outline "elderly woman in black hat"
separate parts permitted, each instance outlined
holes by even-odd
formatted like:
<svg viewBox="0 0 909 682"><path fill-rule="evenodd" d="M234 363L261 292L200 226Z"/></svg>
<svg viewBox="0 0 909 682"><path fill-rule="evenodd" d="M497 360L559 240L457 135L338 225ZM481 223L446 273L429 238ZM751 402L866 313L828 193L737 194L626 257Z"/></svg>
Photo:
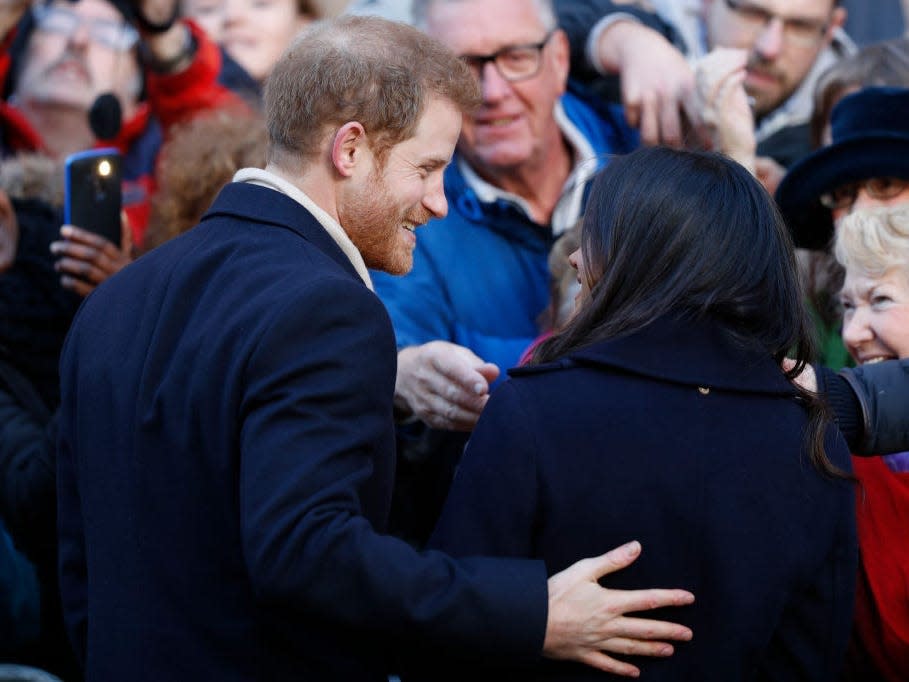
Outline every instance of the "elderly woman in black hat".
<svg viewBox="0 0 909 682"><path fill-rule="evenodd" d="M795 245L801 249L822 250L831 248L835 222L857 208L909 202L909 88L871 87L846 96L834 107L831 118L832 143L794 164L778 188L776 198L792 234ZM909 361L892 361L878 365L843 370L839 377L828 370L817 372L820 391L835 390L838 394L844 379L855 391L855 396L861 404L862 419L860 444L851 443L855 452L901 451L909 438L906 405L909 400ZM833 298L839 294L841 277L828 280L829 293Z"/></svg>
<svg viewBox="0 0 909 682"><path fill-rule="evenodd" d="M790 227L797 247L808 249L824 249L830 245L836 220L857 208L876 205L889 205L909 201L909 88L873 87L845 96L833 110L831 118L832 143L793 165L777 190L777 201Z"/></svg>
<svg viewBox="0 0 909 682"><path fill-rule="evenodd" d="M855 80L862 66L856 60L871 51L869 47L849 65L837 65L825 74L815 98L816 107L826 108L826 113L818 111L812 121L813 137L829 145L795 166L782 184L777 195L799 248L799 267L820 340L820 358L828 367L839 368L852 362L838 334L841 314L837 300L843 273L830 251L834 223L854 207L898 201L909 170L905 153L898 152L899 140L909 135L909 126L900 118L906 111L906 92L900 89L882 89L875 80L880 76L881 85L905 87L909 84L909 72L898 82L898 75L905 70L901 58L904 41L895 41L891 50L881 50L877 58L863 64L870 70ZM832 110L838 103L835 121L828 122ZM836 137L831 145L831 130L834 125ZM857 91L862 94L854 99L847 96Z"/></svg>

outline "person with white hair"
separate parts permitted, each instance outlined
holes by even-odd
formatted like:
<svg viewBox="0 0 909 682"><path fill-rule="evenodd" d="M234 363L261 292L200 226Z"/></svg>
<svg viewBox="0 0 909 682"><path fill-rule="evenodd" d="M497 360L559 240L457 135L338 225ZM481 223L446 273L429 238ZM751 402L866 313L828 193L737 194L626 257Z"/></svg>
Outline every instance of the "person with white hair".
<svg viewBox="0 0 909 682"><path fill-rule="evenodd" d="M853 641L847 657L846 680L902 680L909 669L909 571L909 547L904 532L909 522L909 451L878 457L853 457L854 473L861 484L858 495L857 516L860 556ZM838 223L835 254L847 271L841 297L843 311L843 340L856 363L863 365L909 358L909 202L896 205L856 210Z"/></svg>

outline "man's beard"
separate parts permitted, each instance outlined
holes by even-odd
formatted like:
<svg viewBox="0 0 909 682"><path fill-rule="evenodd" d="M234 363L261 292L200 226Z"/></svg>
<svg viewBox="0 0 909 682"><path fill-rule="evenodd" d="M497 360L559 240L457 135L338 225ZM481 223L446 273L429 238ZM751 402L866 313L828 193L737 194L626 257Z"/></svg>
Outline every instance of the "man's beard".
<svg viewBox="0 0 909 682"><path fill-rule="evenodd" d="M784 103L794 91L789 85L785 74L775 67L773 63L763 59L759 55L752 51L749 55L746 67L747 71L770 77L781 89L772 102L761 96L763 92L748 92L749 95L756 97L755 115L758 119L772 112Z"/></svg>
<svg viewBox="0 0 909 682"><path fill-rule="evenodd" d="M385 182L374 172L366 185L354 198L351 206L339 214L342 226L362 255L367 267L402 276L411 270L413 261L413 251L401 233L402 225L423 225L433 215L421 205L405 211L401 210L394 201Z"/></svg>

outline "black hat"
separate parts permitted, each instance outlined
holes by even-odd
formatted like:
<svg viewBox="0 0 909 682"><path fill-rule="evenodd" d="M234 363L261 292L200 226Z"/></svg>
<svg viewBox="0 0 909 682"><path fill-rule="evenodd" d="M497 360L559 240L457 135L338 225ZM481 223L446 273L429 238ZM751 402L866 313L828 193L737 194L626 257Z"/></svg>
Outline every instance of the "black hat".
<svg viewBox="0 0 909 682"><path fill-rule="evenodd" d="M871 87L845 97L833 108L831 119L832 143L801 159L791 167L777 189L776 199L790 229L796 246L808 249L822 249L827 247L833 235L832 212L819 203L822 195L848 183L875 178L894 177L909 180L909 88Z"/></svg>

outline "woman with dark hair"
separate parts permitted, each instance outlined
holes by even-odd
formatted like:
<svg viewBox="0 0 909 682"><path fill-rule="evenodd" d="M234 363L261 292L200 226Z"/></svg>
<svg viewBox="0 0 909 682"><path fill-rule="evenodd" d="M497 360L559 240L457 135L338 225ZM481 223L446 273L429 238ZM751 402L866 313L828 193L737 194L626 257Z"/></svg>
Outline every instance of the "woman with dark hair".
<svg viewBox="0 0 909 682"><path fill-rule="evenodd" d="M599 549L637 538L647 550L632 566L605 579L607 586L622 588L679 583L697 595L697 603L672 612L696 634L691 642L678 644L672 658L615 662L614 671L653 680L829 680L837 678L850 629L857 557L849 452L815 396L796 387L791 379L808 359L810 322L803 307L790 238L770 198L744 168L719 155L650 148L613 160L594 182L582 229L581 248L570 257L581 282L577 313L563 330L540 345L530 366L510 370L511 378L493 394L472 436L431 544L457 555L493 554L544 558L551 573ZM520 679L602 680L602 674L546 660ZM780 363L789 351L795 354L795 366L784 374Z"/></svg>

